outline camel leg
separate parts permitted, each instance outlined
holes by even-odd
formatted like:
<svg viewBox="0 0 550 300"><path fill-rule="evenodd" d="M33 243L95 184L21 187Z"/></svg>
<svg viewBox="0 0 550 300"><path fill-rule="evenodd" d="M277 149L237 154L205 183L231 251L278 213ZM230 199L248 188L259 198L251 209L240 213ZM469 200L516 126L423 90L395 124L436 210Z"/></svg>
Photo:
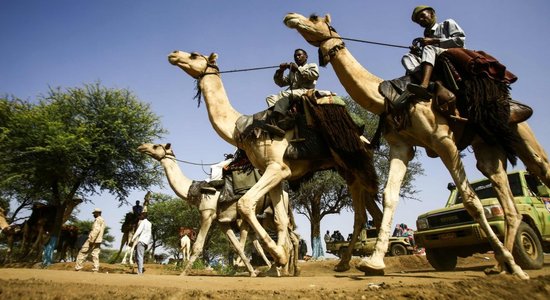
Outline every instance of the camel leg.
<svg viewBox="0 0 550 300"><path fill-rule="evenodd" d="M133 266L136 261L134 259L134 252L136 245L137 247L138 242L136 241L134 241L131 246L129 251L130 255L128 262L130 264Z"/></svg>
<svg viewBox="0 0 550 300"><path fill-rule="evenodd" d="M514 197L510 187L506 171L507 159L503 151L497 147L488 145L479 138L476 138L472 143L477 162L477 168L490 180L497 195L497 198L503 209L506 227L505 234L504 245L507 250L512 252L517 231L522 220L522 216L518 211L514 201ZM494 270L500 270L499 266Z"/></svg>
<svg viewBox="0 0 550 300"><path fill-rule="evenodd" d="M379 227L379 232L373 253L370 257L364 258L360 261L356 267L359 270L364 272L369 275L373 274L378 275L382 273L385 267L383 259L388 249L389 241L391 234L391 227L395 211L399 201L399 193L407 168L408 163L413 157L413 148L403 144L392 144L390 148L390 165L387 182L383 194L383 214L381 223Z"/></svg>
<svg viewBox="0 0 550 300"><path fill-rule="evenodd" d="M128 232L124 232L122 237L120 247L118 252L113 261L115 261L116 262L119 258L122 251L128 240Z"/></svg>
<svg viewBox="0 0 550 300"><path fill-rule="evenodd" d="M260 180L239 199L238 204L238 209L245 221L249 223L255 231L262 245L266 247L274 259L277 265L282 266L287 263L288 257L284 247L288 229L288 216L285 210L282 193L282 180L289 176L290 170L272 162L266 169ZM274 208L274 219L278 232L279 239L277 243L274 242L259 222L256 216L256 204L268 191Z"/></svg>
<svg viewBox="0 0 550 300"><path fill-rule="evenodd" d="M339 263L334 267L334 271L338 272L342 272L346 271L350 269L350 261L353 253L354 247L357 241L360 232L365 225L367 219L365 203L364 199L362 199L363 193L361 192L361 188L360 183L357 181L351 184L348 184L351 195L354 214L354 221L353 228L352 237L349 243L350 246L347 248L347 252L341 257Z"/></svg>
<svg viewBox="0 0 550 300"><path fill-rule="evenodd" d="M291 256L287 265L287 272L293 271L292 272L291 276L299 276L300 272L300 269L298 265L299 250L299 238L292 228L289 228L289 240L291 244L293 251L291 251Z"/></svg>
<svg viewBox="0 0 550 300"><path fill-rule="evenodd" d="M202 253L206 236L211 226L213 221L216 217L216 211L211 209L205 209L200 211L201 217L200 228L195 241L192 248L191 255L188 261L184 265L183 271L179 276L185 276L191 268L194 262L198 257Z"/></svg>
<svg viewBox="0 0 550 300"><path fill-rule="evenodd" d="M244 252L244 244L239 241L236 236L234 232L230 227L228 223L220 223L220 226L225 233L234 248L245 265L250 275L250 277L256 277L256 273L249 260L246 256Z"/></svg>
<svg viewBox="0 0 550 300"><path fill-rule="evenodd" d="M471 187L466 177L465 171L456 146L451 140L445 139L440 139L438 146L437 152L447 168L450 172L456 185L464 199L463 203L466 210L480 226L487 236L489 242L495 254L495 258L499 264L505 267L507 271L517 276L522 279L528 279L528 276L515 262L511 252L506 249L500 241L490 226L483 211L483 207L481 202ZM446 148L446 150L441 148Z"/></svg>
<svg viewBox="0 0 550 300"><path fill-rule="evenodd" d="M528 171L538 177L546 185L550 187L550 165L548 156L543 147L539 143L527 122L523 122L517 125L517 131L521 139L520 143L513 145L519 157L525 165Z"/></svg>

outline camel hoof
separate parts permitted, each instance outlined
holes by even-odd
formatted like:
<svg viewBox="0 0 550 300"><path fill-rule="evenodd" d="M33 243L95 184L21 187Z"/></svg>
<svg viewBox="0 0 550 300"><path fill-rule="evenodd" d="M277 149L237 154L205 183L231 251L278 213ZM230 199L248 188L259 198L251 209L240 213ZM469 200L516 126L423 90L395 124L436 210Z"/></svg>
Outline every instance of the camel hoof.
<svg viewBox="0 0 550 300"><path fill-rule="evenodd" d="M489 268L484 269L484 273L488 276L493 275L497 275L503 273L503 272L498 264L494 266Z"/></svg>
<svg viewBox="0 0 550 300"><path fill-rule="evenodd" d="M375 265L371 263L368 261L362 260L357 266L356 264L356 268L360 271L364 272L365 276L384 276L384 272L385 266L383 265Z"/></svg>
<svg viewBox="0 0 550 300"><path fill-rule="evenodd" d="M274 258L277 265L283 266L287 264L288 262L288 255L286 254L287 252L283 246L277 246L274 252Z"/></svg>
<svg viewBox="0 0 550 300"><path fill-rule="evenodd" d="M338 263L334 268L333 270L336 272L344 272L350 270L350 266L349 263Z"/></svg>
<svg viewBox="0 0 550 300"><path fill-rule="evenodd" d="M274 265L270 268L270 269L265 272L262 272L257 275L260 277L281 277L281 274L279 268Z"/></svg>

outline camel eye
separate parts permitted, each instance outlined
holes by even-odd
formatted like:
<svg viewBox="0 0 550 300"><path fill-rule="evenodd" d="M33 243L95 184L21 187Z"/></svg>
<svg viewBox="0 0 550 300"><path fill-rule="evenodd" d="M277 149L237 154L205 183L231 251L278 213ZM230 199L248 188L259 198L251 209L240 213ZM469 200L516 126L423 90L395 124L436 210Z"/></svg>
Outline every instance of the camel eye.
<svg viewBox="0 0 550 300"><path fill-rule="evenodd" d="M199 57L199 54L195 52L194 52L190 54L190 58L193 59L197 59L195 58Z"/></svg>

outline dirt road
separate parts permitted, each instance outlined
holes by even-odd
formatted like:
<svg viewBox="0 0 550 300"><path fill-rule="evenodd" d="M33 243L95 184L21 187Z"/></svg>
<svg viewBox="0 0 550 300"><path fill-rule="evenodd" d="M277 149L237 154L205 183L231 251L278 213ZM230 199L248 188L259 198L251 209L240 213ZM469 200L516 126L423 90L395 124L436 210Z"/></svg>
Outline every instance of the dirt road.
<svg viewBox="0 0 550 300"><path fill-rule="evenodd" d="M100 273L89 272L90 264L82 271L78 272L73 271L74 263L63 263L55 264L46 269L37 268L8 267L0 268L0 298L4 300L9 299L225 299L418 299L550 299L550 256L545 256L545 264L542 270L528 270L531 280L523 281L507 275L485 276L482 269L493 265L495 261L490 255L477 255L467 259L459 259L457 270L450 272L435 272L423 256L386 257L387 270L385 276L368 277L355 269L342 273L331 271L337 260L300 262L302 271L300 277L264 278L251 278L244 276L197 275L184 277L165 266L157 265L147 265L144 277L132 274L130 269L119 265L102 264Z"/></svg>

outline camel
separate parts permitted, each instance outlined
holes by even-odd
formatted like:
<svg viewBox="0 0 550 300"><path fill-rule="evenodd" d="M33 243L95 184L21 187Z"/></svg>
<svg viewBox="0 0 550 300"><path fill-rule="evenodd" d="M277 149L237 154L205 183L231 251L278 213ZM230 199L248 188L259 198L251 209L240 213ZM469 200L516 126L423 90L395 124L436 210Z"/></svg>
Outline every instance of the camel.
<svg viewBox="0 0 550 300"><path fill-rule="evenodd" d="M77 253L79 249L76 249L76 243L79 233L79 229L74 225L70 225L64 224L62 226L58 244L57 249L57 253L58 261L75 261Z"/></svg>
<svg viewBox="0 0 550 300"><path fill-rule="evenodd" d="M218 205L219 191L214 194L204 194L200 197L192 197L189 191L194 181L185 176L177 164L174 152L170 144L150 144L146 143L138 147L138 151L148 155L160 162L164 169L169 183L174 192L182 199L189 202L192 205L197 206L201 215L200 227L198 232L189 258L181 275L186 275L194 262L202 252L205 240L208 232L213 221L217 221L241 259L245 265L251 277L258 275L243 252L246 239L248 235L249 225L245 222L240 222L235 204L230 204ZM296 275L300 272L297 267L297 255L293 255L290 262L293 274ZM291 247L297 251L297 240L296 235L293 231L295 227L290 227L290 238L293 244ZM230 226L236 221L240 231L240 239L239 241ZM284 204L287 208L288 214L292 214L291 209L288 209L288 195L284 193L283 198ZM279 269L274 269L266 273L267 276L279 276ZM269 264L259 244L255 242L254 245L264 259ZM258 213L262 213L265 211L262 204L256 207Z"/></svg>
<svg viewBox="0 0 550 300"><path fill-rule="evenodd" d="M7 221L6 215L5 214L5 210L0 206L0 234L3 234L6 238L7 249L6 254L4 261L9 261L13 250L13 245L15 241L22 238L23 224L12 224L10 225Z"/></svg>
<svg viewBox="0 0 550 300"><path fill-rule="evenodd" d="M126 264L128 261L127 257L130 253L129 261L133 261L133 253L134 245L131 245L130 242L132 240L133 234L137 228L138 222L138 217L132 212L130 212L125 215L125 218L121 227L121 230L123 234L121 241L120 247L118 252L114 259L115 262L118 259L124 248L124 255L121 264ZM143 208L142 212L147 212L151 197L151 192L148 191L144 197Z"/></svg>
<svg viewBox="0 0 550 300"><path fill-rule="evenodd" d="M39 248L45 243L49 234L53 229L57 207L53 205L40 203L35 203L32 208L32 212L28 220L23 224L23 235L21 247L25 257L26 256L34 252L39 256L41 252ZM62 219L62 224L64 224L69 218L74 208L84 200L75 198L70 201L68 201L64 204L64 211ZM32 245L28 250L27 247L32 243Z"/></svg>
<svg viewBox="0 0 550 300"><path fill-rule="evenodd" d="M7 219L5 215L5 211L1 206L0 208L0 234L5 228L9 227L9 222L8 224Z"/></svg>
<svg viewBox="0 0 550 300"><path fill-rule="evenodd" d="M184 262L189 260L191 243L191 237L196 238L196 235L193 229L182 227L181 226L179 236L180 234L180 248L183 257L182 260Z"/></svg>
<svg viewBox="0 0 550 300"><path fill-rule="evenodd" d="M340 154L333 148L327 146L324 150L329 153L325 158L314 160L291 160L284 157L285 151L289 145L294 133L293 129L287 131L284 137L275 137L265 132L261 133L258 138L245 139L237 129L237 122L244 123L252 117L243 115L235 110L230 103L226 93L216 64L217 54L213 53L209 57L194 53L188 53L181 51L173 51L168 58L170 63L180 68L193 78L197 79L199 91L203 93L209 117L213 127L220 137L229 143L245 151L253 166L264 173L259 180L238 202L238 208L245 221L251 225L263 246L267 248L277 265L281 266L287 264L288 254L283 246L287 235L288 220L285 208L282 203L283 180L297 180L313 172L335 167L346 180L353 200L354 214L353 234L351 243L355 243L362 227L366 221L366 209L372 215L375 220L381 220L381 212L375 201L378 190L376 173L372 161L372 152L368 151L366 145L362 144L360 157L363 163L351 166L345 162L349 157ZM256 203L268 193L273 203L274 209L274 220L277 227L278 238L276 244L269 236L256 217L254 210ZM351 257L351 253L353 249L349 249L348 262ZM357 143L358 137L349 140Z"/></svg>
<svg viewBox="0 0 550 300"><path fill-rule="evenodd" d="M408 163L414 156L414 147L419 146L439 156L450 173L464 200L465 207L485 232L493 249L500 268L525 280L529 277L515 263L511 253L515 236L521 219L514 204L506 173L506 156L501 147L486 143L477 135L470 144L474 150L478 169L491 181L497 192L499 200L505 212L507 224L507 235L503 245L498 239L486 220L481 203L469 184L465 172L455 141L458 137L453 130L459 126L432 109L431 100L414 104L410 108L411 126L398 131L390 126L384 134L390 148L390 166L387 183L383 195L383 219L374 253L360 262L357 267L361 271L380 273L385 269L383 258L386 252L394 213L399 200L399 193ZM372 113L380 115L385 112L384 96L377 90L382 80L368 71L353 57L331 25L329 15L324 17L312 16L308 18L295 13L286 14L283 22L287 27L297 30L309 44L318 47L323 58L331 63L341 83L354 101ZM518 156L524 163L529 171L535 174L546 184L550 183L550 166L546 153L525 121L512 126L520 141L512 145ZM388 117L385 122L392 123Z"/></svg>

